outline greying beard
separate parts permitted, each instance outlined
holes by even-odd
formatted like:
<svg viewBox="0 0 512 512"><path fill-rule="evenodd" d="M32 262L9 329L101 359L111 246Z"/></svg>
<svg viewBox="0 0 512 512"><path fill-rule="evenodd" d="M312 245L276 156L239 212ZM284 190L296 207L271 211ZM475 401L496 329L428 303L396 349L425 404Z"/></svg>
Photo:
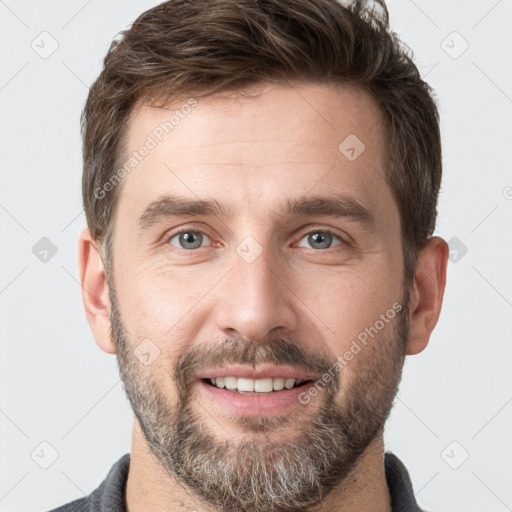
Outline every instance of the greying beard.
<svg viewBox="0 0 512 512"><path fill-rule="evenodd" d="M117 350L118 363L125 390L150 450L164 469L198 497L206 507L225 512L299 512L309 510L320 503L352 470L370 443L381 433L392 406L401 376L408 329L406 307L398 316L393 335L372 340L372 357L360 360L349 388L343 393L340 404L335 400L341 385L337 372L313 405L300 405L305 420L298 434L285 440L275 440L273 434L279 431L284 432L289 423L286 417L238 418L243 432L254 432L254 438L236 443L231 436L221 442L199 416L205 412L193 398L190 378L196 367L222 361L226 363L248 363L273 362L279 364L291 364L322 374L334 365L336 359L306 353L298 344L277 337L266 343L254 343L243 340L232 340L214 349L205 346L198 348L193 346L181 356L175 368L174 379L179 398L175 406L169 404L152 375L143 371L126 335L114 293L111 286L112 334Z"/></svg>

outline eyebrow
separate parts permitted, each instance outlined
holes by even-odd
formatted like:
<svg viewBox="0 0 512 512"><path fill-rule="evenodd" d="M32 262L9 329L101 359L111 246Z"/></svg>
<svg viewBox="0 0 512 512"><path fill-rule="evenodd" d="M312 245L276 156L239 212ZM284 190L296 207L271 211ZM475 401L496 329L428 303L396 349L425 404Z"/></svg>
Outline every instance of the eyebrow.
<svg viewBox="0 0 512 512"><path fill-rule="evenodd" d="M283 207L276 213L281 217L292 215L345 217L369 227L375 224L375 218L370 210L353 198L343 194L335 194L327 196L316 195L297 199L287 199ZM236 214L233 208L224 206L216 200L193 199L176 195L165 195L151 202L146 208L138 220L139 230L144 231L160 221L175 217L192 216L213 216L225 219L235 218Z"/></svg>

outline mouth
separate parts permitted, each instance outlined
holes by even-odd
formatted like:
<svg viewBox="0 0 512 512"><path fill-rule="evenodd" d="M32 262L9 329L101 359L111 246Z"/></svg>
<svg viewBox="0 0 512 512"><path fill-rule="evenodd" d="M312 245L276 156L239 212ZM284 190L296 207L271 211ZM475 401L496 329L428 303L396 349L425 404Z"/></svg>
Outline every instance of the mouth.
<svg viewBox="0 0 512 512"><path fill-rule="evenodd" d="M270 377L258 379L247 378L231 376L208 378L201 379L204 383L219 389L224 389L231 392L247 395L267 395L285 390L289 390L298 388L314 381L308 380L280 377L274 378Z"/></svg>
<svg viewBox="0 0 512 512"><path fill-rule="evenodd" d="M218 409L221 414L226 413L237 416L248 416L253 417L285 414L301 404L300 396L310 388L318 378L314 375L303 371L299 369L287 366L263 366L256 370L250 367L242 365L219 369L212 369L197 376L198 387L208 404Z"/></svg>

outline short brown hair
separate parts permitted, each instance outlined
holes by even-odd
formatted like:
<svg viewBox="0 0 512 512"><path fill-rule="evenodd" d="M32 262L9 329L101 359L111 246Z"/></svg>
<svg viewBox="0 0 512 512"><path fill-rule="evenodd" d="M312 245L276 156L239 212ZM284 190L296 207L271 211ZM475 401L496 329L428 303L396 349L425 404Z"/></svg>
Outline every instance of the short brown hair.
<svg viewBox="0 0 512 512"><path fill-rule="evenodd" d="M427 243L435 228L437 212L436 208L442 170L439 119L431 88L421 78L410 51L389 28L389 16L384 0L377 0L370 5L363 0L343 4L336 0L171 0L146 11L112 43L104 61L103 70L92 86L81 119L83 146L83 199L87 222L93 237L101 246L107 273L111 265L112 243L115 208L121 186L114 186L105 194L104 186L122 164L128 120L135 105L142 101L154 104L155 100L164 105L175 97L204 96L223 91L231 91L264 81L283 83L299 81L327 84L356 84L369 92L379 105L384 116L387 153L385 157L387 179L400 210L406 280L413 279L419 249Z"/></svg>

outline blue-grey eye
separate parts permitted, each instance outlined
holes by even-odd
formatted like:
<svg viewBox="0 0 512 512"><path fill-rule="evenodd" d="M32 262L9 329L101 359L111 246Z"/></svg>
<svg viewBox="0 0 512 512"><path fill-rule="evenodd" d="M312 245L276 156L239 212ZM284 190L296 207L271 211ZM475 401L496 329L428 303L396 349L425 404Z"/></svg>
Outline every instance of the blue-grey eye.
<svg viewBox="0 0 512 512"><path fill-rule="evenodd" d="M189 250L198 248L202 246L204 239L210 240L207 236L202 233L195 231L185 231L176 234L170 238L169 242L174 246L183 249ZM177 238L177 243L172 242Z"/></svg>
<svg viewBox="0 0 512 512"><path fill-rule="evenodd" d="M331 248L334 239L340 240L340 241L337 245L341 245L341 240L340 238L327 231L312 231L312 232L304 236L302 240L306 239L310 246L316 249L324 249ZM304 248L305 247L302 242L297 245Z"/></svg>

